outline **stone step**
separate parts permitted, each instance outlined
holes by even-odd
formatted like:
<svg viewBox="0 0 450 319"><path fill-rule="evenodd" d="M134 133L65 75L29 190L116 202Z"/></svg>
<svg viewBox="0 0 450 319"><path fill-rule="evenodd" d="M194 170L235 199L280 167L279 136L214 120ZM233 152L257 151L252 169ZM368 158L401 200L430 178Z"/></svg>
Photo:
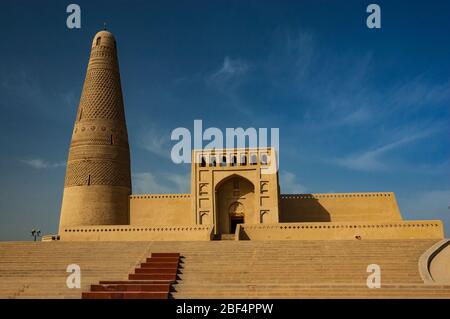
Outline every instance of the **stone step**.
<svg viewBox="0 0 450 319"><path fill-rule="evenodd" d="M153 256L151 257L146 259L146 262L149 263L165 263L163 262L170 263L179 263L180 258L178 257L153 257Z"/></svg>
<svg viewBox="0 0 450 319"><path fill-rule="evenodd" d="M136 268L135 271L136 274L167 274L176 275L177 273L177 268Z"/></svg>
<svg viewBox="0 0 450 319"><path fill-rule="evenodd" d="M148 263L141 263L140 266L142 268L163 269L167 269L171 270L180 268L179 267L179 264L171 264L168 266L162 266L158 264Z"/></svg>
<svg viewBox="0 0 450 319"><path fill-rule="evenodd" d="M156 258L180 258L180 253L153 253L152 252L151 257Z"/></svg>
<svg viewBox="0 0 450 319"><path fill-rule="evenodd" d="M102 285L123 284L129 284L144 285L149 284L147 285L160 284L169 284L173 282L174 281L168 280L120 280L116 281L112 280L102 280L98 283Z"/></svg>
<svg viewBox="0 0 450 319"><path fill-rule="evenodd" d="M314 298L350 297L368 296L372 298L393 297L445 297L450 288L431 288L423 286L418 270L418 259L423 252L438 241L436 240L306 241L229 241L202 242L96 242L0 243L0 298L43 298L48 295L57 298L73 298L81 295L79 290L73 291L64 285L67 278L66 268L68 264L78 263L82 270L82 290L85 291L102 280L108 285L143 285L175 283L171 295L176 298L210 298L214 296L222 298L262 298L266 297L281 298L309 297ZM161 267L146 262L147 258L155 260L161 258L181 258L180 254L166 256L163 252L181 251L183 256L178 275L173 275L170 280L155 280L148 276L161 275L177 266ZM382 271L382 288L375 293L363 288L368 275L365 269L369 263L380 264ZM126 280L129 273L140 265L143 272L132 275L145 275L144 279ZM403 288L384 288L385 284L408 284L417 283L417 287ZM326 287L333 284L354 284L358 287ZM315 288L305 288L301 285L320 285ZM165 262L169 259L159 259Z"/></svg>
<svg viewBox="0 0 450 319"><path fill-rule="evenodd" d="M82 294L82 299L128 299L132 298L167 299L171 288L171 284L176 280L177 268L179 264L180 256L178 253L161 253L157 254L152 254L152 258L147 258L145 265L152 268L135 268L135 273L128 275L128 281L100 281L100 284L90 285L90 291ZM169 265L173 267L166 267Z"/></svg>
<svg viewBox="0 0 450 319"><path fill-rule="evenodd" d="M91 285L91 292L106 291L118 291L122 292L129 291L135 291L158 292L169 293L170 289L170 283L162 284L133 284L128 283L124 284L101 284Z"/></svg>
<svg viewBox="0 0 450 319"><path fill-rule="evenodd" d="M235 234L220 234L219 236L218 234L218 239L223 240L235 240Z"/></svg>
<svg viewBox="0 0 450 319"><path fill-rule="evenodd" d="M178 268L179 263L177 262L157 262L153 261L153 262L147 260L147 262L143 263L141 263L141 267L144 268L158 268L156 269L165 268L171 269L175 268Z"/></svg>
<svg viewBox="0 0 450 319"><path fill-rule="evenodd" d="M131 280L162 280L175 281L176 279L176 275L174 274L129 274L128 279Z"/></svg>
<svg viewBox="0 0 450 319"><path fill-rule="evenodd" d="M229 293L225 294L216 294L212 293L206 294L194 294L190 293L186 294L172 294L174 299L252 299L448 299L450 296L443 294L429 294L413 293L399 292L395 294L390 294L368 295L356 293L338 294L329 293L323 292L325 293L314 293L316 294L308 293L296 293L288 294L284 293L278 294L275 293L271 294L236 294L230 295Z"/></svg>
<svg viewBox="0 0 450 319"><path fill-rule="evenodd" d="M168 299L169 292L151 292L145 291L147 292L115 292L98 291L94 292L82 292L82 299Z"/></svg>

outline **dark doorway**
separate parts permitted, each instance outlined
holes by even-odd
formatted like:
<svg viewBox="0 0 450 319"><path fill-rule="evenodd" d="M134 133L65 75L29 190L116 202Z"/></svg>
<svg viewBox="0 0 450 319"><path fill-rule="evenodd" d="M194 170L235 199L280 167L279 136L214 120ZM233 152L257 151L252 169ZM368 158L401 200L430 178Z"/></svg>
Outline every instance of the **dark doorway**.
<svg viewBox="0 0 450 319"><path fill-rule="evenodd" d="M236 230L237 224L243 224L244 222L244 217L242 216L232 216L230 219L230 233L233 234L234 234Z"/></svg>

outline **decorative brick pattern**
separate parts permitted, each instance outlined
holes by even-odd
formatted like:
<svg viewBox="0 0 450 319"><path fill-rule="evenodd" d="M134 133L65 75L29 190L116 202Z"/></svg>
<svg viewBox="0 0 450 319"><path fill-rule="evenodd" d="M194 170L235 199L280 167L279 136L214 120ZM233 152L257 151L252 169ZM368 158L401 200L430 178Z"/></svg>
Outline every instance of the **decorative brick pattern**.
<svg viewBox="0 0 450 319"><path fill-rule="evenodd" d="M131 187L129 149L127 132L124 113L124 109L115 43L112 35L99 35L104 38L109 37L104 45L94 46L91 52L89 64L81 97L74 129L66 172L65 187L88 185L105 185ZM100 146L110 146L106 149L90 148L88 146ZM113 46L106 44L114 42Z"/></svg>
<svg viewBox="0 0 450 319"><path fill-rule="evenodd" d="M122 169L123 163L110 161L98 160L86 160L82 161L73 161L68 164L65 183L66 187L72 186L93 185L105 185L129 187L131 181L129 171L124 170Z"/></svg>
<svg viewBox="0 0 450 319"><path fill-rule="evenodd" d="M61 211L61 218L60 227L67 226L112 224L123 224L129 221L128 203L128 197L131 193L130 157L127 131L115 39L109 31L101 31L95 35L73 132L66 171L65 186ZM104 186L94 188L93 185Z"/></svg>
<svg viewBox="0 0 450 319"><path fill-rule="evenodd" d="M93 69L88 69L79 106L77 121L83 121L83 119L101 119L124 120L124 109L119 74L110 69L98 68Z"/></svg>

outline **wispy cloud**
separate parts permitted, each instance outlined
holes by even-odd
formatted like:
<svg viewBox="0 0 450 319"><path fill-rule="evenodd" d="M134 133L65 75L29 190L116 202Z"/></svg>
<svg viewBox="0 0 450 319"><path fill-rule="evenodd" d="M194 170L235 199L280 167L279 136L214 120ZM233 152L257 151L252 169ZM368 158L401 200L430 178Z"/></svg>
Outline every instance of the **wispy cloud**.
<svg viewBox="0 0 450 319"><path fill-rule="evenodd" d="M64 102L66 106L70 108L74 108L77 107L78 101L74 91L70 91L63 93L59 94L60 99Z"/></svg>
<svg viewBox="0 0 450 319"><path fill-rule="evenodd" d="M323 46L315 33L308 30L299 30L295 32L279 30L275 33L274 43L263 68L263 79L268 79L271 90L279 92L280 96L286 96L291 104L299 104L294 108L288 108L288 112L292 112L302 120L300 124L310 131L317 129L321 130L343 126L354 126L366 123L372 119L374 104L368 83L372 69L373 55L369 52L358 55L350 51L337 54Z"/></svg>
<svg viewBox="0 0 450 319"><path fill-rule="evenodd" d="M221 67L216 71L212 74L207 77L208 81L218 85L222 86L231 81L235 81L239 77L243 75L248 71L249 67L247 63L240 59L231 59L230 57L226 56Z"/></svg>
<svg viewBox="0 0 450 319"><path fill-rule="evenodd" d="M298 194L305 193L307 189L306 187L298 182L295 174L291 172L283 170L284 171L280 171L280 183L282 190L283 193Z"/></svg>
<svg viewBox="0 0 450 319"><path fill-rule="evenodd" d="M35 169L48 169L62 167L66 166L66 162L52 162L37 158L32 158L34 159L22 159L20 160L22 163Z"/></svg>
<svg viewBox="0 0 450 319"><path fill-rule="evenodd" d="M43 99L44 95L41 87L37 78L36 78L29 73L22 69L18 69L15 73L3 74L1 81L1 88L6 91L28 102L37 100L39 102Z"/></svg>
<svg viewBox="0 0 450 319"><path fill-rule="evenodd" d="M386 87L380 85L373 80L379 72L385 72L376 56L371 52L342 51L338 54L322 45L314 32L300 30L296 32L278 31L273 47L267 59L264 78L272 79L271 88L290 98L290 103L297 103L298 107L288 111L297 113L301 125L310 132L337 129L343 126L355 126L364 127L382 122L386 125L386 130L390 129L389 125L400 117L411 116L424 107L439 108L447 107L450 102L450 84L448 80L440 83L429 79L425 74L418 74L414 77L398 78ZM411 121L420 122L425 118L411 117ZM424 117L431 116L436 113L429 112Z"/></svg>
<svg viewBox="0 0 450 319"><path fill-rule="evenodd" d="M151 128L141 135L138 141L138 145L142 148L150 152L163 158L170 158L171 150L171 146L170 133L154 128Z"/></svg>
<svg viewBox="0 0 450 319"><path fill-rule="evenodd" d="M444 176L444 174L449 174L450 172L450 159L448 159L443 161L435 163L426 163L408 166L406 168L410 171L414 173L420 172L421 173L437 175Z"/></svg>
<svg viewBox="0 0 450 319"><path fill-rule="evenodd" d="M250 72L250 63L240 58L232 58L228 56L225 56L219 65L208 72L201 72L189 75L186 75L176 78L174 82L179 85L202 82L208 86L220 90L228 90L231 88L236 88L241 84L243 79Z"/></svg>
<svg viewBox="0 0 450 319"><path fill-rule="evenodd" d="M335 125L352 125L364 123L370 120L372 113L368 107L363 106L355 109L348 113L344 115L337 121L334 122Z"/></svg>
<svg viewBox="0 0 450 319"><path fill-rule="evenodd" d="M399 109L407 109L410 113L417 110L424 106L437 105L450 102L450 82L442 83L431 83L426 79L424 75L420 75L410 80L398 83L389 91L387 101L396 108L392 109L395 111Z"/></svg>
<svg viewBox="0 0 450 319"><path fill-rule="evenodd" d="M279 85L279 88L285 88L287 80L291 85L297 86L300 91L302 86L298 85L311 78L314 70L312 69L315 63L317 55L317 42L314 33L306 30L300 30L295 33L279 29L274 33L271 47L263 67L267 73L273 75L273 86Z"/></svg>
<svg viewBox="0 0 450 319"><path fill-rule="evenodd" d="M206 86L211 88L220 93L225 97L227 105L235 109L235 110L249 118L255 118L255 113L243 101L241 93L241 89L243 85L249 78L249 74L250 66L248 62L238 58L233 59L225 55L224 61L219 68L206 76L205 79Z"/></svg>
<svg viewBox="0 0 450 319"><path fill-rule="evenodd" d="M177 192L186 193L190 192L190 174L186 175L182 174L167 173L162 174L162 176L170 183L174 186Z"/></svg>
<svg viewBox="0 0 450 319"><path fill-rule="evenodd" d="M190 193L190 179L188 175L181 174L167 173L157 173L144 172L133 174L133 193L141 194L148 193Z"/></svg>
<svg viewBox="0 0 450 319"><path fill-rule="evenodd" d="M438 82L430 79L424 74L406 78L397 77L392 82L381 85L376 81L380 72L384 72L383 67L376 55L371 52L342 51L337 54L322 45L314 32L301 31L295 33L291 32L279 33L274 48L268 57L263 78L272 79L271 88L280 94L288 97L288 104L298 104L297 108L287 107L285 112L279 112L286 116L285 122L291 121L287 116L296 118L295 126L288 124L284 127L284 132L288 131L297 136L309 136L311 141L329 141L331 133L334 141L332 148L345 147L346 155L326 161L348 169L363 171L380 171L399 166L392 157L401 157L404 151L408 152L414 149L420 140L438 131L442 140L443 125L448 130L448 122L443 124L443 117L447 115L450 101L450 85L449 81ZM305 139L303 148L311 148L309 158L324 158L326 151L317 144L313 145ZM420 159L415 163L404 163L403 169L421 166ZM370 148L359 148L364 139ZM444 162L441 154L441 158L436 158L436 162ZM356 141L352 144L348 144L349 138ZM441 128L431 132L430 127Z"/></svg>
<svg viewBox="0 0 450 319"><path fill-rule="evenodd" d="M165 185L161 185L161 180L157 178L154 174L147 172L137 173L133 174L133 177L132 181L133 185L133 193L141 194L146 193L170 193L170 189Z"/></svg>
<svg viewBox="0 0 450 319"><path fill-rule="evenodd" d="M68 108L75 108L77 105L77 98L73 90L61 91L55 91L54 88L49 89L42 84L43 80L38 74L29 71L22 68L19 68L10 70L1 75L0 80L0 93L13 99L15 103L10 104L16 107L18 102L28 109L33 109L39 112L38 114L43 115L49 118L59 118L62 112L66 112ZM61 109L61 104L67 107Z"/></svg>
<svg viewBox="0 0 450 319"><path fill-rule="evenodd" d="M347 157L337 159L330 161L339 165L353 170L372 171L386 170L388 167L382 157L388 153L395 150L407 144L410 144L427 137L436 132L436 130L426 130L421 132L404 136L393 142L388 143L378 147L365 151L361 153L357 153Z"/></svg>

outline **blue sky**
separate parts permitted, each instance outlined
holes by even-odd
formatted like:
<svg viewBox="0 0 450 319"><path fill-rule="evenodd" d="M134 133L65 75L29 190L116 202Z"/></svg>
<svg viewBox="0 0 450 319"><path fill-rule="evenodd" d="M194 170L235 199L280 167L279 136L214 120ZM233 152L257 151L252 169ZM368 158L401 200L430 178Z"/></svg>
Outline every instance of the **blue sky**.
<svg viewBox="0 0 450 319"><path fill-rule="evenodd" d="M91 40L105 20L117 39L132 159L133 193L189 192L190 165L174 165L169 156L171 147L170 132L177 127L193 128L193 119L202 119L204 127L276 127L280 128L280 177L282 193L394 191L405 219L443 219L446 224L446 234L450 234L450 165L449 161L450 45L447 37L450 27L450 5L448 1L376 1L381 7L382 29L376 30L366 28L366 6L373 1L76 1L81 7L81 30L66 28L66 7L71 1L2 1L0 13L0 143L0 240L32 239L28 231L37 226L45 233L56 233L70 136L87 65Z"/></svg>

